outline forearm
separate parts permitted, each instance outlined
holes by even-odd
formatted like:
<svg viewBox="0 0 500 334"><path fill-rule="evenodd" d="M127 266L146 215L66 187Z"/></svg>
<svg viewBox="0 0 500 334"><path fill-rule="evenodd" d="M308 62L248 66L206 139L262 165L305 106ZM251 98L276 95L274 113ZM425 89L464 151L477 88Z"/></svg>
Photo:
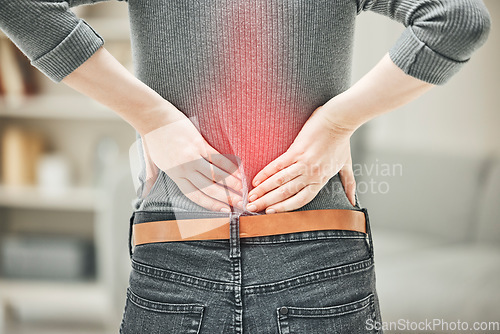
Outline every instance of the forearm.
<svg viewBox="0 0 500 334"><path fill-rule="evenodd" d="M330 100L321 108L333 126L340 132L351 133L369 120L411 102L435 85L442 85L460 70L478 48L485 43L491 28L491 17L482 0L445 0L437 1L415 0L358 0L358 12L369 10L383 15L404 24L406 28L394 45L376 66L352 87Z"/></svg>
<svg viewBox="0 0 500 334"><path fill-rule="evenodd" d="M366 122L382 114L386 113L404 105L412 101L436 85L434 85L415 78L403 72L399 67L395 65L387 53L376 66L350 88L344 92L336 96L323 105L322 111L335 128L350 134Z"/></svg>
<svg viewBox="0 0 500 334"><path fill-rule="evenodd" d="M133 75L112 56L105 48L101 47L85 62L62 80L65 84L108 107L119 115L130 124L142 135L172 121L173 117L178 115L178 111L175 107L156 92Z"/></svg>

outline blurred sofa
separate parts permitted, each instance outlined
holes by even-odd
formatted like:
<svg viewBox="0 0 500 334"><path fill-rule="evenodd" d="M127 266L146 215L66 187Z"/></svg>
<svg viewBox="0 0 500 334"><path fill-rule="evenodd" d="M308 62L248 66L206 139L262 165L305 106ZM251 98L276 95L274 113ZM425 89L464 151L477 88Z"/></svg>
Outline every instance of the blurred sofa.
<svg viewBox="0 0 500 334"><path fill-rule="evenodd" d="M437 319L450 322L500 321L500 158L493 156L458 156L424 152L406 152L394 150L374 150L364 154L362 161L358 162L364 169L356 176L360 204L368 210L373 234L374 250L377 285L383 321L398 321L402 319L414 322ZM367 187L370 181L373 187Z"/></svg>

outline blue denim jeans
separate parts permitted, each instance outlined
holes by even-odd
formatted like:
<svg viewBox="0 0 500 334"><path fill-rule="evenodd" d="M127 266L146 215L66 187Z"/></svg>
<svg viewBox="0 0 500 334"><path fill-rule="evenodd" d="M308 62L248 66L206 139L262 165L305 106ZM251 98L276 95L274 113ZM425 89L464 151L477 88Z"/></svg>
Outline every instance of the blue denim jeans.
<svg viewBox="0 0 500 334"><path fill-rule="evenodd" d="M367 223L367 233L345 230L327 230L245 238L239 238L239 216L231 213L229 239L221 240L180 241L142 244L130 249L132 266L120 330L121 334L197 333L208 334L336 334L382 333L369 325L381 321L375 281L373 244L367 210L363 208ZM168 212L150 212L138 211L131 217L131 225L150 221L183 218ZM229 214L213 212L213 216L226 216ZM194 212L190 217L197 217Z"/></svg>

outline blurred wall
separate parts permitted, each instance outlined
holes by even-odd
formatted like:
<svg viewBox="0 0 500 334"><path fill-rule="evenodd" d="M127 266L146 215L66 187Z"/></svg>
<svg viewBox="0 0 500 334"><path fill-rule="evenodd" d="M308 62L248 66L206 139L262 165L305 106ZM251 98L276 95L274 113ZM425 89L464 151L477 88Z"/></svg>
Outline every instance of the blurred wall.
<svg viewBox="0 0 500 334"><path fill-rule="evenodd" d="M445 85L434 88L410 104L395 111L381 116L365 124L367 148L379 148L383 147L407 150L427 150L472 155L481 155L491 151L500 154L500 137L498 129L500 122L499 99L498 91L500 80L500 31L496 26L500 19L500 0L485 0L484 2L488 8L492 17L493 26L488 40L484 46L476 52L468 63ZM356 34L353 82L358 79L377 63L393 44L404 29L403 25L386 17L370 12L362 12L359 17Z"/></svg>

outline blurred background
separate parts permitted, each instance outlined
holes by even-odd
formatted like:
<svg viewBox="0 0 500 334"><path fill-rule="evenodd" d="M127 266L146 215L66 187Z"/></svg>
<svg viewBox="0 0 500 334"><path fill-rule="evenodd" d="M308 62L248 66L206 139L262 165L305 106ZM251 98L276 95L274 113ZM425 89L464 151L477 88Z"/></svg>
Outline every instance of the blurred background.
<svg viewBox="0 0 500 334"><path fill-rule="evenodd" d="M100 334L117 333L123 310L130 266L127 244L129 219L135 194L128 154L135 140L135 131L110 110L62 84L55 84L29 64L28 60L0 31L0 333L16 334L73 333ZM500 18L500 1L485 0L493 19L493 28L488 41L447 85L436 88L405 107L377 118L359 128L352 138L353 160L360 204L368 209L373 235L378 290L384 322L407 320L414 322L436 319L451 322L500 321L500 114L499 110L500 34L495 24ZM372 68L390 48L404 29L402 25L375 13L365 12L358 16L354 54L353 83ZM111 1L72 9L106 39L105 48L132 72L127 3Z"/></svg>

